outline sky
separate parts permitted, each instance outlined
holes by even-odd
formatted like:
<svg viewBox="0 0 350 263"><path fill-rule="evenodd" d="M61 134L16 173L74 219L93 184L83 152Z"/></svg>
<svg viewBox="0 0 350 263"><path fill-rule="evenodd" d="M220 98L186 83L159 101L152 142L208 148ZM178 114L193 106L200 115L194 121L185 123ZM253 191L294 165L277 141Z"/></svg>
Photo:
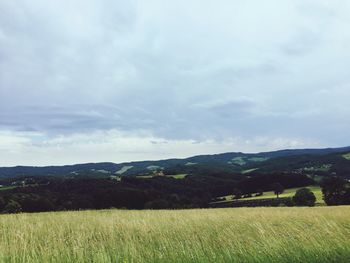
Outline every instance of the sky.
<svg viewBox="0 0 350 263"><path fill-rule="evenodd" d="M170 158L222 152L256 152L290 148L313 148L349 146L350 114L350 15L350 0L217 0L179 0L175 1L159 0L113 0L63 0L59 1L37 0L0 0L0 166L31 165L41 166L106 161L116 162Z"/></svg>

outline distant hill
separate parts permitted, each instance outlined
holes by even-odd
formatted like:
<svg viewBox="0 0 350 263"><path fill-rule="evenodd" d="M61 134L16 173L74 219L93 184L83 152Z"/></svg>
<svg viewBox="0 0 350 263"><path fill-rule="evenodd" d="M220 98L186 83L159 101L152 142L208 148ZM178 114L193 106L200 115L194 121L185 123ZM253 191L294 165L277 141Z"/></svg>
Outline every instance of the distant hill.
<svg viewBox="0 0 350 263"><path fill-rule="evenodd" d="M350 158L345 158L346 154L350 152L350 147L345 147L341 148L311 149L305 149L283 150L250 154L236 152L208 155L202 155L181 159L172 159L151 161L128 162L119 164L110 162L81 164L71 165L38 167L30 166L0 167L0 178L4 178L24 176L54 176L77 177L100 177L123 176L151 175L161 171L168 175L170 174L231 173L238 173L247 174L254 173L283 172L283 171L315 174L326 175L333 173L340 173L350 177Z"/></svg>

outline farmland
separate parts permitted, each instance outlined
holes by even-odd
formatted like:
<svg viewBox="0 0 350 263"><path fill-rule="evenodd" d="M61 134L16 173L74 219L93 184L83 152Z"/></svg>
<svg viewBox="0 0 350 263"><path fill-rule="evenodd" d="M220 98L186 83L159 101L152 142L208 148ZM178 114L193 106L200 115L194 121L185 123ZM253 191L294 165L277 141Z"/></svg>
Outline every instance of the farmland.
<svg viewBox="0 0 350 263"><path fill-rule="evenodd" d="M178 210L148 210L140 211L118 210L56 212L47 213L6 215L0 215L0 262L127 262L350 262L350 206L340 206L338 207L288 208L254 208Z"/></svg>

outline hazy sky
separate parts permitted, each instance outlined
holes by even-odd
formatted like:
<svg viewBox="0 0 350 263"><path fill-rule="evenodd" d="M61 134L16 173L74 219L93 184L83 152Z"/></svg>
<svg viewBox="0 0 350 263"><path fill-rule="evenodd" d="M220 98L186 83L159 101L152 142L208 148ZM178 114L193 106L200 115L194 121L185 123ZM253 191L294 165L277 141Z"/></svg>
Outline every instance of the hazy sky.
<svg viewBox="0 0 350 263"><path fill-rule="evenodd" d="M121 162L131 160L154 159L231 151L253 152L287 148L350 146L350 1L346 0L220 0L216 1L202 0L149 0L145 1L69 0L52 1L46 0L0 0L0 166L64 164L105 161Z"/></svg>

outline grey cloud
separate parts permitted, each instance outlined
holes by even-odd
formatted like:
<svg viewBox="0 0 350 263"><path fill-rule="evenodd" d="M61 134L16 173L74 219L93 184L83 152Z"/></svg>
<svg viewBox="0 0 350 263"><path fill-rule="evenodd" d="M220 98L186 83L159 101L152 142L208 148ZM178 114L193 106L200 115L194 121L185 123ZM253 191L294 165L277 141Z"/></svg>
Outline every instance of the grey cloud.
<svg viewBox="0 0 350 263"><path fill-rule="evenodd" d="M216 116L231 119L241 118L245 118L249 116L255 105L254 102L247 100L232 100L234 101L225 102L215 105L208 107L207 110L211 113L215 114Z"/></svg>
<svg viewBox="0 0 350 263"><path fill-rule="evenodd" d="M275 136L311 138L336 144L349 144L344 131L349 128L345 123L349 117L346 98L350 96L349 89L322 95L316 92L321 88L328 91L350 82L348 75L350 60L346 47L350 46L350 35L344 32L350 23L344 14L350 10L349 4L344 1L326 5L312 1L267 1L263 4L257 1L236 2L224 1L214 4L210 1L180 1L166 4L162 1L132 1L127 3L123 1L61 1L54 4L46 1L21 1L1 2L0 33L0 129L38 131L52 135L115 129L126 131L147 130L156 136L168 139L191 139L197 141L237 136ZM340 107L336 109L331 105L335 100Z"/></svg>

